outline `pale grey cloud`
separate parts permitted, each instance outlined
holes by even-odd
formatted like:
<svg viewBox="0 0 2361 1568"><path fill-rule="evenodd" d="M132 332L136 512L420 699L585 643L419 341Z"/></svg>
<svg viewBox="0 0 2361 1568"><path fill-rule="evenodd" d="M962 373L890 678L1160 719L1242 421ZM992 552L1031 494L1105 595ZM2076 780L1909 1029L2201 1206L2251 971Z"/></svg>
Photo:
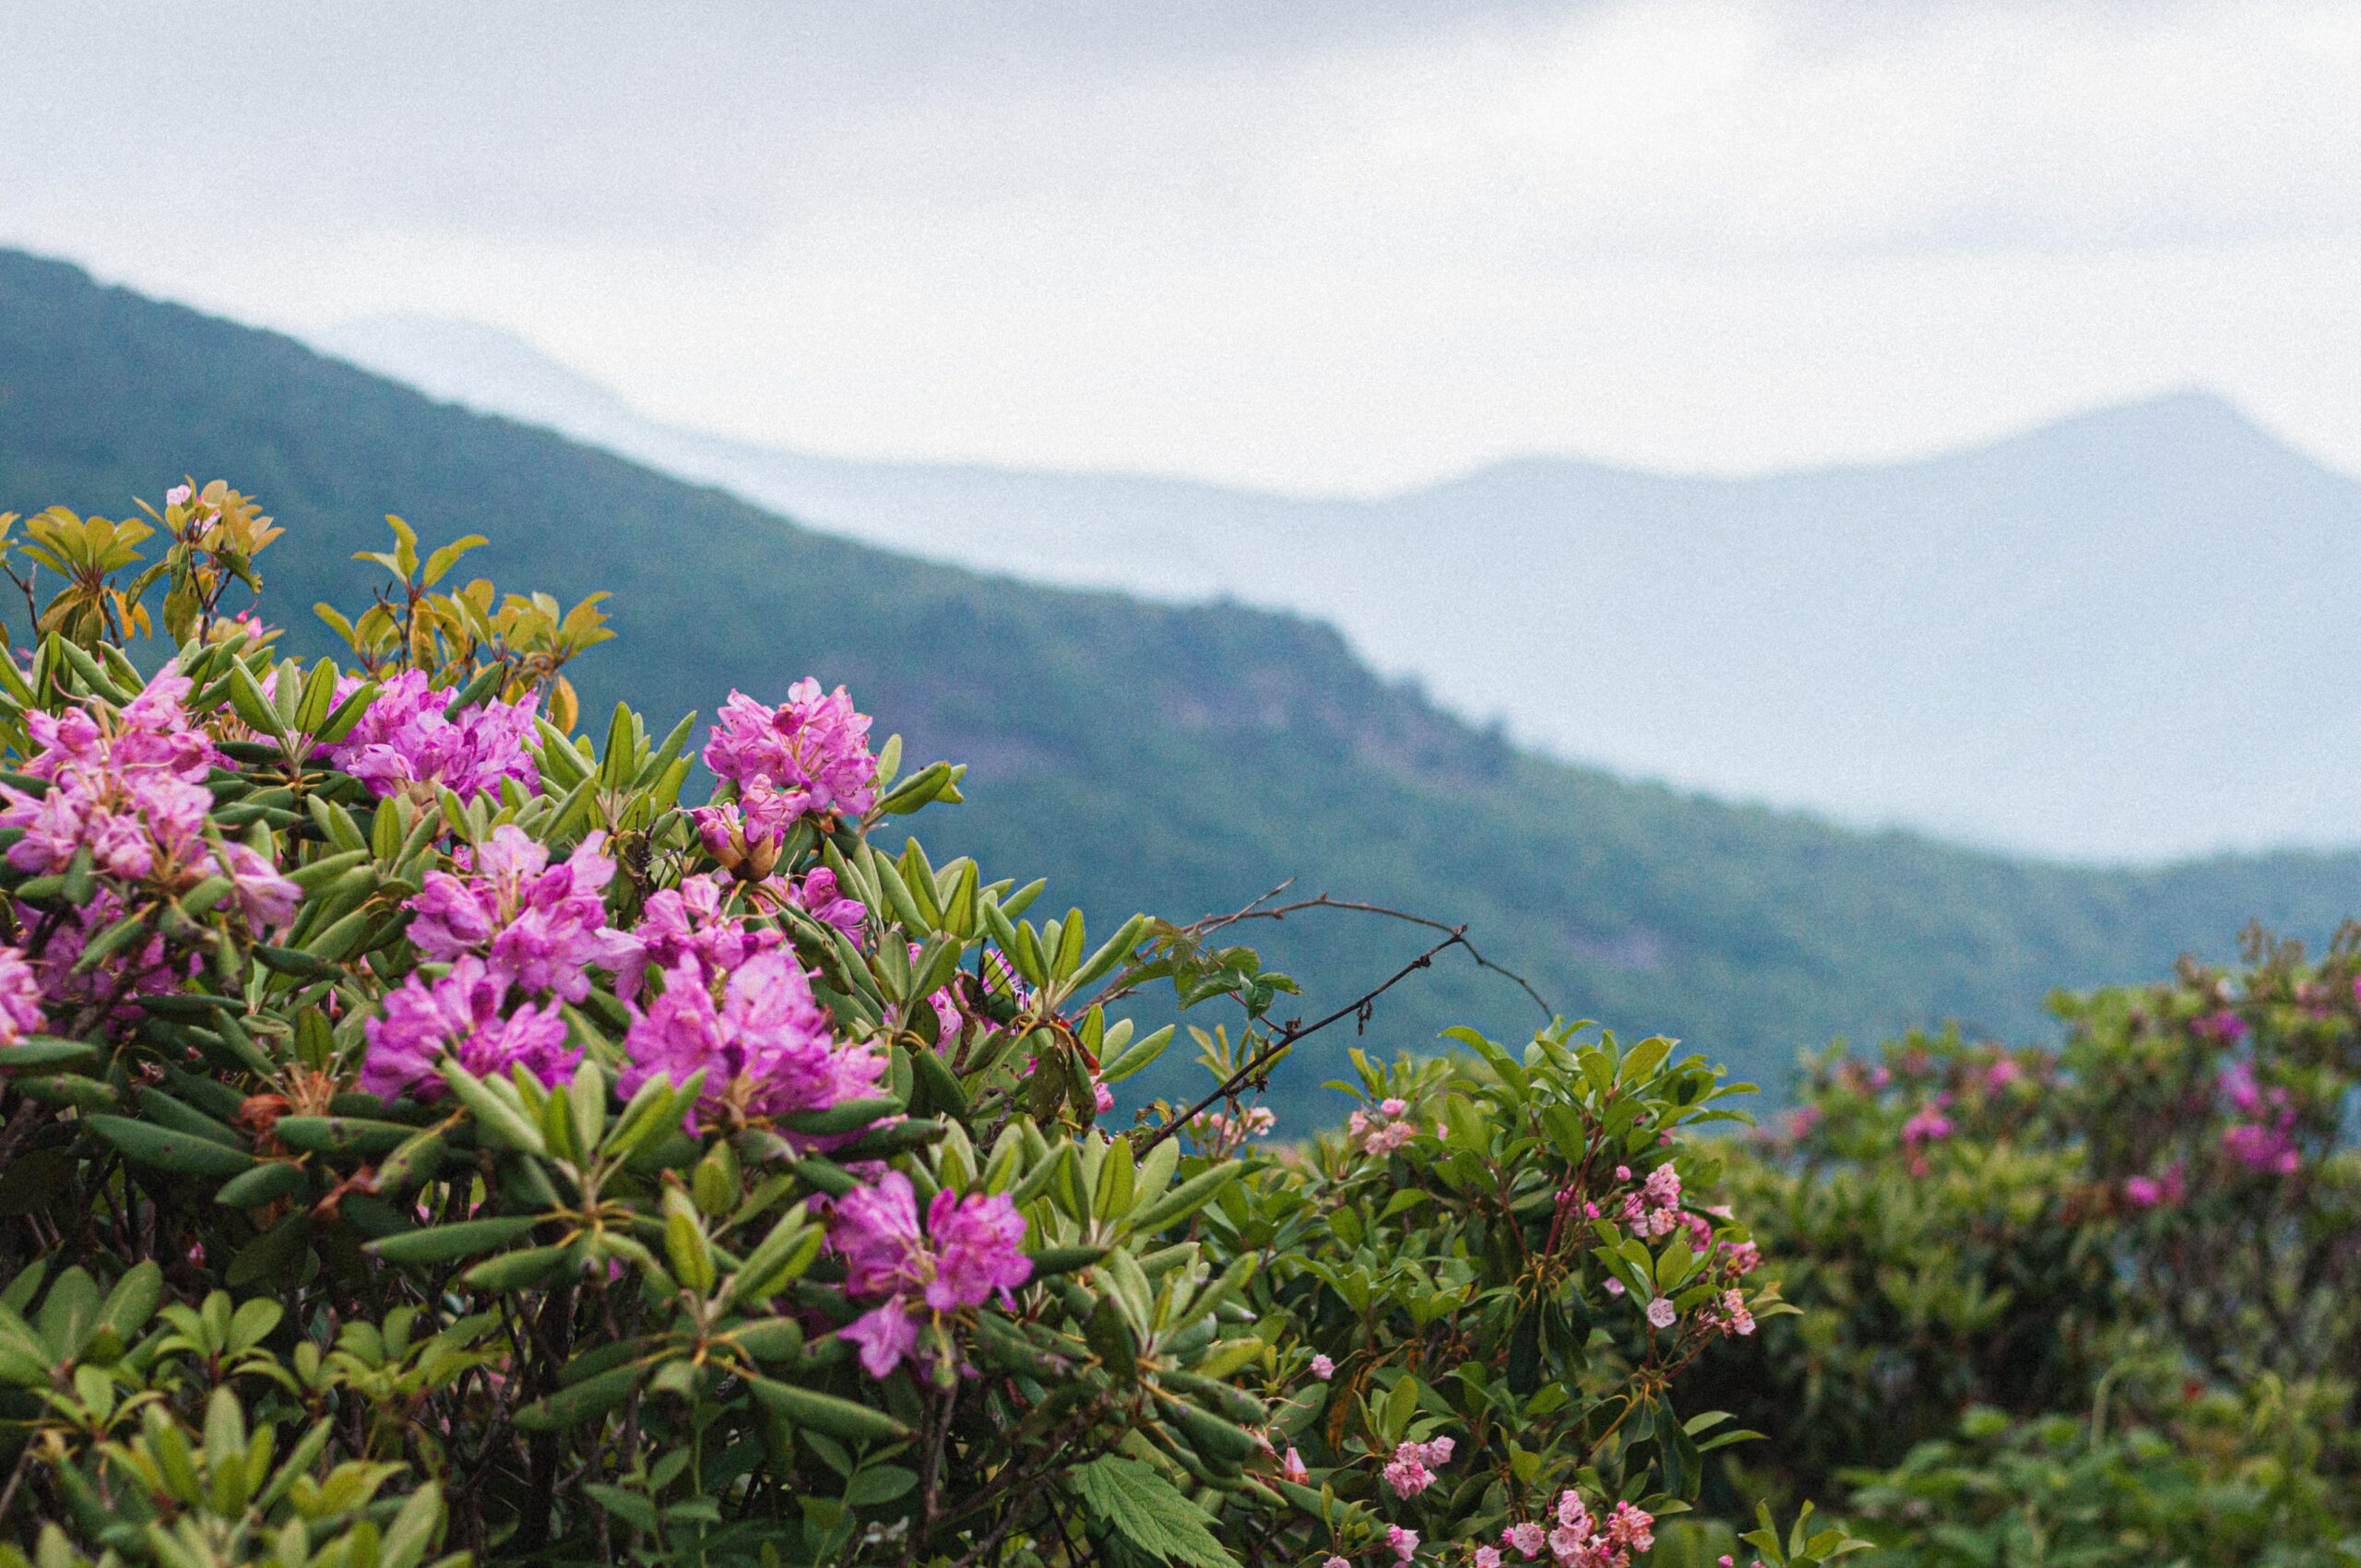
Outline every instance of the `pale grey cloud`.
<svg viewBox="0 0 2361 1568"><path fill-rule="evenodd" d="M2361 304L2342 283L2361 260L2361 10L2306 3L1916 5L1707 0L1584 4L1252 3L783 6L47 6L0 10L0 239L76 256L107 274L254 318L299 327L386 308L474 315L519 330L672 419L837 449L1175 469L1293 486L1382 489L1519 448L1572 448L1682 467L1738 467L1921 449L2106 398L2206 382L2333 457L2361 465Z"/></svg>

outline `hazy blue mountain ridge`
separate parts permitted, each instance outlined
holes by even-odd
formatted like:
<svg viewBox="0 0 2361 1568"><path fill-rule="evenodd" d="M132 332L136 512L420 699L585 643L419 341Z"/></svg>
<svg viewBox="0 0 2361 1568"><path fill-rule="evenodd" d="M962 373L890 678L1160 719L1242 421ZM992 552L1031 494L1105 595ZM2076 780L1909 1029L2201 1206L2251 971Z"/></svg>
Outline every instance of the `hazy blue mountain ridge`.
<svg viewBox="0 0 2361 1568"><path fill-rule="evenodd" d="M858 538L960 564L1182 600L1224 594L1332 621L1382 671L1416 675L1453 712L1505 718L1515 736L1558 754L1700 788L2077 859L2156 859L2227 846L2346 845L2361 837L2361 778L2346 764L2361 736L2361 702L2343 675L2361 639L2335 588L2361 554L2361 487L2277 443L2217 398L2193 392L2103 410L1977 447L1917 461L1731 480L1667 477L1568 459L1525 458L1377 502L1284 497L1161 479L821 458L665 428L490 329L414 320L353 325L322 341L441 395L540 421Z"/></svg>

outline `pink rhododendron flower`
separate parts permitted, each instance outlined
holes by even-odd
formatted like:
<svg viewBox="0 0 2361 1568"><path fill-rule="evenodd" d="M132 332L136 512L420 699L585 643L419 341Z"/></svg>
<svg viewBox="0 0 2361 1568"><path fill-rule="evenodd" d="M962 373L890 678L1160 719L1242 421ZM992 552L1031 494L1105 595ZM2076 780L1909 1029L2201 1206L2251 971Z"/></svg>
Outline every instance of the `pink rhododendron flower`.
<svg viewBox="0 0 2361 1568"><path fill-rule="evenodd" d="M2234 1011L2225 1008L2194 1019L2190 1025L2191 1031L2201 1038L2225 1044L2234 1043L2245 1036L2248 1028L2247 1022Z"/></svg>
<svg viewBox="0 0 2361 1568"><path fill-rule="evenodd" d="M1386 1538L1388 1545L1400 1562L1407 1563L1414 1559L1420 1541L1419 1533L1398 1526L1389 1526Z"/></svg>
<svg viewBox="0 0 2361 1568"><path fill-rule="evenodd" d="M192 729L183 706L192 683L171 662L120 712L81 706L55 715L36 709L24 716L32 749L21 771L50 785L39 798L12 785L0 784L0 828L20 829L21 836L7 850L8 863L31 875L61 873L86 849L100 874L127 881L160 881L171 892L184 891L217 867L202 828L213 802L203 782L219 758L208 738Z"/></svg>
<svg viewBox="0 0 2361 1568"><path fill-rule="evenodd" d="M824 865L809 872L799 885L782 879L777 885L785 888L789 900L825 925L832 926L859 944L868 909L861 902L843 895L835 873Z"/></svg>
<svg viewBox="0 0 2361 1568"><path fill-rule="evenodd" d="M861 1364L873 1377L884 1377L916 1348L920 1322L999 1298L1003 1306L1014 1306L1012 1291L1030 1279L1032 1265L1021 1251L1026 1223L1004 1194L961 1196L946 1189L931 1201L922 1235L912 1188L906 1175L890 1170L872 1187L859 1188L836 1202L829 1218L829 1245L846 1261L846 1290L857 1297L887 1299L841 1332L860 1348Z"/></svg>
<svg viewBox="0 0 2361 1568"><path fill-rule="evenodd" d="M869 1049L838 1042L832 1016L814 1000L807 975L790 951L774 948L755 955L727 977L718 1004L712 983L695 962L685 958L666 974L663 992L643 1009L636 1007L623 1044L630 1062L620 1076L619 1088L626 1098L658 1072L678 1085L701 1069L706 1075L693 1120L704 1126L788 1115L867 1096L885 1071L884 1059Z"/></svg>
<svg viewBox="0 0 2361 1568"><path fill-rule="evenodd" d="M35 971L18 948L0 945L0 1047L14 1046L26 1035L43 1031L45 1016L42 1004L42 987Z"/></svg>
<svg viewBox="0 0 2361 1568"><path fill-rule="evenodd" d="M88 906L65 910L38 956L25 955L49 1004L62 1018L76 1019L68 1028L82 1028L77 1010L114 1001L104 1016L109 1021L128 1025L140 1016L135 1004L139 997L174 991L202 962L195 952L173 956L160 936L152 935L139 945L118 950L89 971L77 973L77 967L89 941L111 926L127 911L114 890L102 885ZM34 930L51 916L20 904L17 912L20 929Z"/></svg>
<svg viewBox="0 0 2361 1568"><path fill-rule="evenodd" d="M703 846L715 860L744 880L760 881L768 877L776 865L787 836L806 808L808 797L801 792L781 792L759 776L746 783L733 799L716 801L689 814Z"/></svg>
<svg viewBox="0 0 2361 1568"><path fill-rule="evenodd" d="M874 805L877 765L867 745L871 719L855 711L843 686L824 696L816 680L807 678L790 686L786 704L772 709L733 689L704 751L704 760L716 775L746 787L758 780L777 795L777 807L790 815L836 812L858 816Z"/></svg>
<svg viewBox="0 0 2361 1568"><path fill-rule="evenodd" d="M580 1048L567 1046L567 1028L556 1003L524 1006L504 1017L501 1009L510 988L480 959L471 954L457 960L443 979L431 980L415 974L385 998L384 1013L363 1026L367 1045L361 1075L361 1087L388 1099L408 1092L423 1100L438 1098L446 1087L435 1066L447 1054L478 1078L506 1073L519 1063L544 1084L554 1085L570 1077L581 1057Z"/></svg>
<svg viewBox="0 0 2361 1568"><path fill-rule="evenodd" d="M737 970L757 954L780 945L785 936L774 928L750 928L728 909L729 885L725 878L707 875L684 878L677 888L660 890L648 897L634 932L652 968L668 973L690 959L707 981Z"/></svg>
<svg viewBox="0 0 2361 1568"><path fill-rule="evenodd" d="M472 953L486 956L491 969L528 993L553 993L566 1001L581 1002L592 988L587 968L594 964L618 973L624 992L635 990L644 955L640 942L607 925L602 891L615 873L615 863L603 854L604 834L592 833L564 862L551 868L547 849L512 825L503 825L477 850L460 850L459 861L472 874L464 879L441 871L427 872L421 891L405 906L416 912L409 935L428 957L446 961Z"/></svg>
<svg viewBox="0 0 2361 1568"><path fill-rule="evenodd" d="M1984 1080L1987 1092L1997 1093L2020 1078L2023 1070L2013 1058L2002 1057L1994 1062L1985 1072Z"/></svg>
<svg viewBox="0 0 2361 1568"><path fill-rule="evenodd" d="M2300 1159L2292 1136L2293 1112L2282 1112L2273 1123L2238 1123L2225 1130L2222 1141L2226 1151L2249 1168L2283 1175L2292 1174L2299 1168Z"/></svg>
<svg viewBox="0 0 2361 1568"><path fill-rule="evenodd" d="M231 881L231 897L256 935L281 928L291 921L302 897L302 889L261 854L243 843L229 840L213 855L216 869Z"/></svg>
<svg viewBox="0 0 2361 1568"><path fill-rule="evenodd" d="M1333 1379L1335 1369L1333 1360L1324 1354L1314 1354L1310 1364L1310 1369L1316 1379L1324 1382Z"/></svg>
<svg viewBox="0 0 2361 1568"><path fill-rule="evenodd" d="M421 802L432 802L435 786L448 787L464 801L496 793L502 779L514 778L528 790L539 790L538 771L525 747L534 730L536 698L481 703L449 718L445 713L457 693L432 689L424 671L403 671L382 681L379 694L343 739L323 749L330 765L354 776L380 798L403 794ZM339 702L364 683L357 675L339 682L336 695Z"/></svg>
<svg viewBox="0 0 2361 1568"><path fill-rule="evenodd" d="M1953 1122L1935 1106L1931 1105L1917 1111L1905 1121L1901 1131L1901 1139L1906 1148L1915 1148L1949 1136L1954 1129Z"/></svg>
<svg viewBox="0 0 2361 1568"><path fill-rule="evenodd" d="M1308 1483L1310 1479L1308 1470L1297 1448L1290 1445L1282 1463L1280 1472L1283 1479L1292 1483L1299 1485Z"/></svg>

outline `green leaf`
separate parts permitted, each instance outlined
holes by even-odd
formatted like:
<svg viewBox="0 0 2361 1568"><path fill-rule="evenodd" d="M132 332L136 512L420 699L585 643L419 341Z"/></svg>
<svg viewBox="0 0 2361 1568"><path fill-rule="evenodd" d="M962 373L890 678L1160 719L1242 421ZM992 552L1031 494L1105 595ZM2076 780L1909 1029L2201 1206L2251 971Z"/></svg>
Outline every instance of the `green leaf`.
<svg viewBox="0 0 2361 1568"><path fill-rule="evenodd" d="M387 1262L405 1265L442 1263L500 1246L525 1236L539 1220L533 1217L504 1217L435 1225L368 1243L365 1249Z"/></svg>
<svg viewBox="0 0 2361 1568"><path fill-rule="evenodd" d="M275 1131L282 1142L294 1148L310 1152L378 1154L393 1151L416 1135L420 1129L407 1124L350 1117L286 1116L275 1123Z"/></svg>
<svg viewBox="0 0 2361 1568"><path fill-rule="evenodd" d="M15 1045L0 1048L0 1071L14 1075L40 1075L81 1067L99 1060L100 1049L84 1041L34 1035L22 1037Z"/></svg>
<svg viewBox="0 0 2361 1568"><path fill-rule="evenodd" d="M1129 1217L1129 1227L1134 1234L1145 1234L1164 1230L1194 1214L1240 1174L1240 1162L1226 1161L1185 1182Z"/></svg>
<svg viewBox="0 0 2361 1568"><path fill-rule="evenodd" d="M842 1398L755 1376L748 1380L755 1395L765 1407L799 1424L851 1442L897 1441L910 1435L908 1426L884 1412Z"/></svg>
<svg viewBox="0 0 2361 1568"><path fill-rule="evenodd" d="M1108 1454L1074 1469L1069 1480L1090 1513L1157 1562L1193 1568L1238 1568L1237 1561L1209 1530L1205 1515L1155 1468L1138 1460Z"/></svg>
<svg viewBox="0 0 2361 1568"><path fill-rule="evenodd" d="M87 1117L87 1123L133 1161L172 1173L217 1181L239 1175L257 1164L254 1156L191 1133L164 1129L141 1121L116 1115L96 1114Z"/></svg>

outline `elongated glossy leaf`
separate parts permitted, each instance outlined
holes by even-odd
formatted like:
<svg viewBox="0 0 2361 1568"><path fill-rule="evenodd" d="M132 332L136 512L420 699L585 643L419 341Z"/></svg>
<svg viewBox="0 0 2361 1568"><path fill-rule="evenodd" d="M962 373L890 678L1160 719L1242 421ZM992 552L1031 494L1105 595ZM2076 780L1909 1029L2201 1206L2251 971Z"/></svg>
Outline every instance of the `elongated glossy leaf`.
<svg viewBox="0 0 2361 1568"><path fill-rule="evenodd" d="M388 1262L406 1265L443 1263L504 1245L528 1234L538 1221L535 1217L506 1217L457 1222L426 1228L368 1243L366 1250Z"/></svg>
<svg viewBox="0 0 2361 1568"><path fill-rule="evenodd" d="M898 1440L909 1436L909 1428L885 1412L832 1396L757 1376L749 1380L758 1399L767 1408L801 1425L851 1442L880 1442Z"/></svg>
<svg viewBox="0 0 2361 1568"><path fill-rule="evenodd" d="M86 1118L89 1126L133 1161L171 1173L217 1181L235 1176L255 1167L255 1157L192 1133L167 1129L148 1123L117 1115L95 1114Z"/></svg>

